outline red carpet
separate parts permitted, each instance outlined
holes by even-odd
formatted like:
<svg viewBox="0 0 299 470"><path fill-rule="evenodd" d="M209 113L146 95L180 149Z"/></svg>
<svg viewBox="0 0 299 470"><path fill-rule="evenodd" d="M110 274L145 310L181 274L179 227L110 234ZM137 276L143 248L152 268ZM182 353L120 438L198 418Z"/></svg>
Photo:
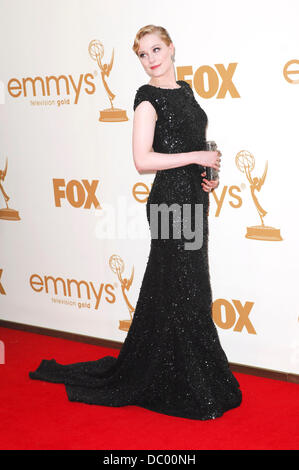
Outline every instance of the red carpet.
<svg viewBox="0 0 299 470"><path fill-rule="evenodd" d="M243 394L243 402L240 407L229 411L220 418L209 421L199 421L167 416L134 406L121 407L117 408L91 405L67 401L64 384L53 384L29 379L28 372L36 369L42 358L49 359L54 358L63 364L94 360L106 355L118 356L120 350L113 350L76 342L4 328L0 328L0 339L5 344L5 364L0 364L0 420L1 424L0 437L0 446L1 450L26 449L104 449L109 450L118 449L173 450L230 449L234 450L241 449L291 450L298 449L298 423L299 411L298 394L299 388L297 384L234 373L240 383Z"/></svg>

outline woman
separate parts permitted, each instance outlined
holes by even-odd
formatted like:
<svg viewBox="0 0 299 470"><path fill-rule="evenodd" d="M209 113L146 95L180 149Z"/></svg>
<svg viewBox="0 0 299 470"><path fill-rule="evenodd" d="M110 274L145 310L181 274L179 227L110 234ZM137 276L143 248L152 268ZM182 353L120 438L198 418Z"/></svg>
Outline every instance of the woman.
<svg viewBox="0 0 299 470"><path fill-rule="evenodd" d="M220 345L218 334L211 315L212 301L208 260L208 224L209 192L218 185L220 181L209 181L205 179L204 165L220 170L220 152L204 151L207 116L195 99L191 88L184 80L176 81L173 63L174 46L166 30L150 24L138 31L133 48L150 79L149 83L141 86L137 91L134 102L133 145L133 155L136 168L140 172L157 171L146 207L148 220L152 235L150 252L132 323L118 358L107 356L94 361L65 365L58 364L55 360L43 360L37 370L29 374L32 379L64 383L69 400L108 406L137 405L159 413L186 418L204 420L217 418L226 411L239 405L243 398L237 381L230 371L226 356ZM199 227L202 236L199 244L192 245L189 234L185 237L186 229L191 227L194 240ZM177 209L156 215L158 206ZM170 230L165 234L162 229L166 219ZM197 208L202 209L198 220ZM175 232L179 226L180 233Z"/></svg>

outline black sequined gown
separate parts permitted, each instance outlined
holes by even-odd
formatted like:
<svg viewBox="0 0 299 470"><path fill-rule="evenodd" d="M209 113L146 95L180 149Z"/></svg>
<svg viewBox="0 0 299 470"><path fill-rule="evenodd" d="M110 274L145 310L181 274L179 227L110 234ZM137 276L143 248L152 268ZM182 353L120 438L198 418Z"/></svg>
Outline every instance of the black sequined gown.
<svg viewBox="0 0 299 470"><path fill-rule="evenodd" d="M160 229L158 238L151 237L151 247L132 323L118 357L106 356L94 361L63 365L57 363L54 359L42 361L37 370L29 373L30 378L65 384L68 400L92 404L117 407L128 405L136 405L163 414L186 418L204 420L217 418L230 409L240 405L242 397L238 382L229 369L227 358L220 344L218 334L211 315L212 296L210 282L208 259L208 222L209 194L201 188L203 166L192 164L181 167L157 171L146 207L147 218L150 225L150 204L177 204L182 208L185 203L194 208L196 204L202 204L203 210L202 227L203 243L200 249L184 249L187 238L163 238ZM154 106L158 117L154 134L153 150L160 153L180 153L203 149L207 116L196 100L190 86L184 81L179 80L180 88L165 89L145 84L137 90L134 103L134 110L141 101L147 100ZM191 219L194 223L195 211L191 212ZM170 221L175 222L176 216L170 217Z"/></svg>

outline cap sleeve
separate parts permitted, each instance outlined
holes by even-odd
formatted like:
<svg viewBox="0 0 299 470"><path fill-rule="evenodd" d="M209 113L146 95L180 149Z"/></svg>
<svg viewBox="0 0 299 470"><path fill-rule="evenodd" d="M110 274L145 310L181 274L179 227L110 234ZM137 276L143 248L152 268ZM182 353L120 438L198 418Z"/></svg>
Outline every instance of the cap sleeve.
<svg viewBox="0 0 299 470"><path fill-rule="evenodd" d="M194 94L193 90L189 84L189 83L184 80L180 80L179 82L185 87L189 95L194 96Z"/></svg>
<svg viewBox="0 0 299 470"><path fill-rule="evenodd" d="M152 104L158 115L158 101L155 97L153 92L151 88L149 89L146 85L142 85L137 91L135 97L133 107L134 112L136 108L142 101L148 101Z"/></svg>

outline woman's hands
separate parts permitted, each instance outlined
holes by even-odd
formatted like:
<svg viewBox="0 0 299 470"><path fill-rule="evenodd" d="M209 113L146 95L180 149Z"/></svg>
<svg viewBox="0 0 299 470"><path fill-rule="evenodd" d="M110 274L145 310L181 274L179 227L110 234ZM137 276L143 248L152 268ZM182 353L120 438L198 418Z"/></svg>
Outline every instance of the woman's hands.
<svg viewBox="0 0 299 470"><path fill-rule="evenodd" d="M215 168L218 172L220 169L221 153L219 150L215 151L207 151L203 150L203 151L194 151L195 161L196 162L193 162L206 167L210 167Z"/></svg>
<svg viewBox="0 0 299 470"><path fill-rule="evenodd" d="M221 153L218 149L217 151L195 151L194 154L195 159L195 163L202 166L215 168L218 172L220 169ZM209 180L204 177L201 184L204 191L209 192L218 187L219 185L219 177L215 180ZM206 176L206 171L200 173L202 177Z"/></svg>
<svg viewBox="0 0 299 470"><path fill-rule="evenodd" d="M207 192L211 192L211 191L219 186L219 178L218 178L215 180L208 180L205 178L203 178L203 182L201 183L202 187L203 190ZM201 176L206 176L206 172L205 170L202 174L201 172Z"/></svg>

